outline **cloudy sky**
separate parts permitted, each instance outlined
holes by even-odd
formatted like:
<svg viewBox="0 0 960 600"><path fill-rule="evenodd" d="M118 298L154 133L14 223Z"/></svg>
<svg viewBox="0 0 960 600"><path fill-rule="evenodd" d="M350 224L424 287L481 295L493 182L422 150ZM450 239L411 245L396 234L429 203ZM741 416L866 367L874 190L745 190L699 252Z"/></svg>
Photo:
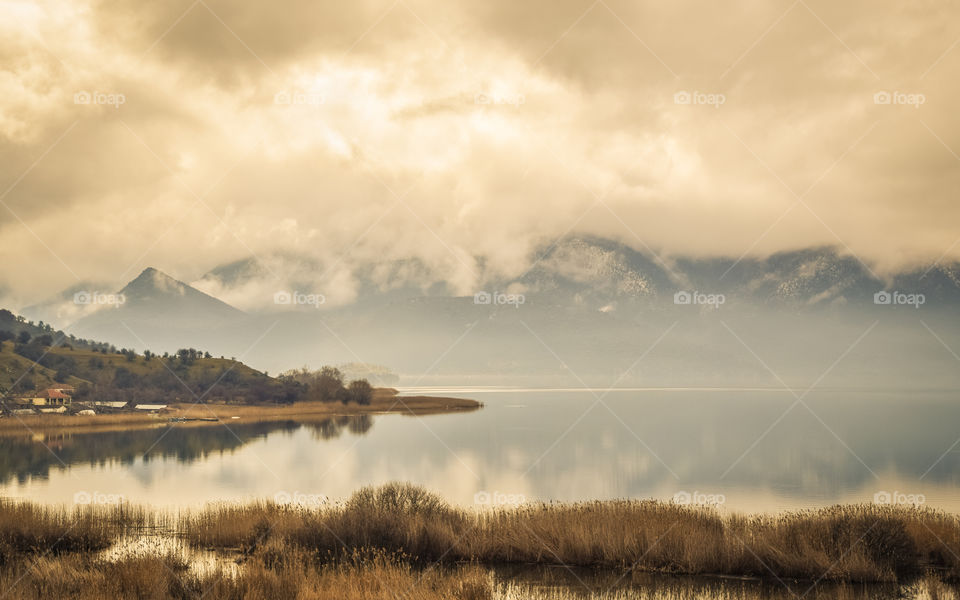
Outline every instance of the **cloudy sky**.
<svg viewBox="0 0 960 600"><path fill-rule="evenodd" d="M804 0L722 2L583 0L456 2L433 0L361 0L345 3L179 0L145 3L128 0L0 0L0 296L12 303L35 301L80 281L120 281L152 265L190 282L218 264L251 256L308 256L341 280L359 265L411 257L422 259L428 279L444 280L467 292L486 276L522 273L534 249L570 232L601 235L665 255L765 255L773 251L826 244L854 254L879 271L960 257L960 121L955 117L960 78L960 6L946 1L895 2Z"/></svg>

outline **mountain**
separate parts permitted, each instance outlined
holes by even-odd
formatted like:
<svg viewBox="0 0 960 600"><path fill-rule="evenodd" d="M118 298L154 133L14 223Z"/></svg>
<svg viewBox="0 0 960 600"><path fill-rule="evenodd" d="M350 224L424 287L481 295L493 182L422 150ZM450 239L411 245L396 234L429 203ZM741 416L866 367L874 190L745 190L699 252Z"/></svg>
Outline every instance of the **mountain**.
<svg viewBox="0 0 960 600"><path fill-rule="evenodd" d="M19 311L22 316L36 322L52 323L62 327L68 325L97 310L98 306L91 303L78 302L78 300L99 291L115 289L111 284L103 282L84 281L72 286L49 298L29 306L24 307Z"/></svg>
<svg viewBox="0 0 960 600"><path fill-rule="evenodd" d="M140 275L114 294L91 299L89 294L80 300L94 303L96 309L67 327L65 331L78 337L107 340L119 346L141 350L172 351L182 347L194 346L220 354L235 354L234 347L249 337L242 327L246 319L245 313L154 268L147 268ZM211 345L214 340L222 341Z"/></svg>
<svg viewBox="0 0 960 600"><path fill-rule="evenodd" d="M480 383L596 385L781 385L781 379L800 386L816 381L837 357L845 357L827 380L835 385L867 385L907 380L930 386L948 385L954 359L924 325L953 347L960 348L957 312L960 305L957 264L895 274L882 280L855 258L828 248L811 248L759 258L658 258L610 240L575 237L541 249L528 272L515 277L488 281L468 296L455 295L443 285L423 286L427 279L417 261L395 262L355 271L355 301L323 305L318 310L274 312L281 345L259 344L250 351L251 360L274 369L305 364L335 364L346 360L384 364L404 375L400 383ZM251 258L208 273L204 281L223 291L254 288L266 268ZM273 275L295 271L302 289L324 290L332 282L320 276L325 269L315 267L316 281L306 281L309 269L287 269L279 258L269 265ZM875 293L886 291L904 296L922 294L923 305L875 304ZM293 259L297 266L307 264L307 259Z"/></svg>
<svg viewBox="0 0 960 600"><path fill-rule="evenodd" d="M192 345L219 355L240 356L258 368L279 371L295 367L350 362L385 365L401 376L400 385L471 383L558 385L773 385L807 385L821 377L834 360L844 357L823 384L868 386L905 380L928 386L960 385L960 376L948 347L960 350L960 264L904 271L881 280L855 258L830 248L811 248L759 258L659 258L611 240L578 237L540 248L527 272L513 277L488 280L468 295L456 294L417 260L395 261L353 270L350 282L311 258L288 255L238 261L212 269L192 287L150 268L121 290L125 303L84 317L67 330L80 336L105 339L119 346L170 351ZM276 302L275 293L296 291L328 293L328 300L310 305ZM243 304L244 313L212 296ZM874 298L886 291L889 303ZM335 296L339 285L351 292Z"/></svg>
<svg viewBox="0 0 960 600"><path fill-rule="evenodd" d="M212 319L229 321L243 316L243 312L214 297L204 293L153 268L147 268L136 278L127 284L118 294L124 298L124 303L118 309L125 312L124 317L136 316L155 319L160 318L169 318L181 321L194 321L198 324Z"/></svg>

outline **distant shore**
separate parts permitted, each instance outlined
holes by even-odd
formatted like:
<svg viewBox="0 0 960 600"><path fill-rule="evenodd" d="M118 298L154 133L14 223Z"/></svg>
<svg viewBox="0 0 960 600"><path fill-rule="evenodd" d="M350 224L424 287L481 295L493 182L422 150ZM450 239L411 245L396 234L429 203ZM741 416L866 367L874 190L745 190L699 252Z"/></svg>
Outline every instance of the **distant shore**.
<svg viewBox="0 0 960 600"><path fill-rule="evenodd" d="M157 413L120 412L92 415L72 415L50 414L10 416L0 419L0 435L56 429L87 430L116 430L164 425L175 419L186 419L175 424L181 426L208 426L228 423L289 420L307 422L338 416L385 414L400 414L419 416L478 410L484 404L471 399L430 396L402 396L393 388L376 388L370 405L334 402L298 402L287 405L249 405L196 403L182 402L169 404L166 409Z"/></svg>

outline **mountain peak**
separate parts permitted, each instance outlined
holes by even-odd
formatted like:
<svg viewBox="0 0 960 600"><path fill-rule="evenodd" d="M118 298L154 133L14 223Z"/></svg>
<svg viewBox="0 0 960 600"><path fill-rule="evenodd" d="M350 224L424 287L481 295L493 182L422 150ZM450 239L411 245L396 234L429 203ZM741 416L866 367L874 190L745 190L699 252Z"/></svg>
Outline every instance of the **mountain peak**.
<svg viewBox="0 0 960 600"><path fill-rule="evenodd" d="M137 297L168 296L172 295L181 296L186 295L190 289L188 285L152 267L147 267L136 278L128 283L120 292L127 296Z"/></svg>
<svg viewBox="0 0 960 600"><path fill-rule="evenodd" d="M235 316L242 313L239 310L153 267L147 267L119 292L125 297L124 307L136 311L140 309L151 311L159 310L165 314L172 311L182 314L197 314L201 313L213 316Z"/></svg>

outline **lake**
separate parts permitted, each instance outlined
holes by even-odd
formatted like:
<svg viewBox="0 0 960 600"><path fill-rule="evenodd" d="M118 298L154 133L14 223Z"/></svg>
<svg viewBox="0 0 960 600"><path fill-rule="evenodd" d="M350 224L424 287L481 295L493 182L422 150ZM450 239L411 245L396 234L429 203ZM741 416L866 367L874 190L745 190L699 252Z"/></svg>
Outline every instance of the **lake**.
<svg viewBox="0 0 960 600"><path fill-rule="evenodd" d="M303 426L291 421L199 427L160 423L155 428L126 431L0 437L0 494L48 503L122 500L166 508L193 507L212 501L242 501L257 497L300 503L337 501L362 486L401 480L421 484L460 505L485 506L535 500L571 501L619 498L654 498L719 505L723 510L772 512L850 502L914 502L960 512L960 404L957 393L817 390L798 401L789 391L696 389L544 390L496 388L418 388L403 391L475 398L486 404L480 411L421 417L394 415L340 417Z"/></svg>

